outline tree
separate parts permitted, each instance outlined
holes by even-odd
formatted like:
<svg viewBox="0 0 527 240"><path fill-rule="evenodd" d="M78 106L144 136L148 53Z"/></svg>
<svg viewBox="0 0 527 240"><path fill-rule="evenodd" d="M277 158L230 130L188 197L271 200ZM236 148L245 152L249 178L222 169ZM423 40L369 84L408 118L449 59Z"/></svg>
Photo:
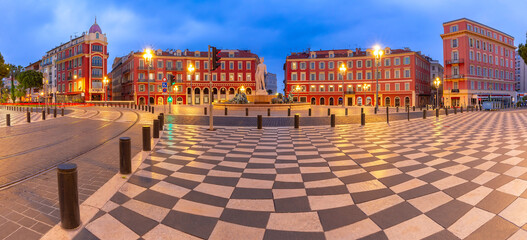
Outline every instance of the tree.
<svg viewBox="0 0 527 240"><path fill-rule="evenodd" d="M521 56L524 61L525 64L527 64L527 33L526 35L526 43L525 45L520 43L518 47L518 52L520 56Z"/></svg>
<svg viewBox="0 0 527 240"><path fill-rule="evenodd" d="M42 88L43 84L43 74L40 72L34 70L30 70L21 73L16 77L22 89L35 88Z"/></svg>
<svg viewBox="0 0 527 240"><path fill-rule="evenodd" d="M6 65L3 57L0 52L0 81L7 76L8 76L9 72L8 68L7 70L8 65Z"/></svg>
<svg viewBox="0 0 527 240"><path fill-rule="evenodd" d="M22 71L23 67L19 65L20 66L11 65L13 64L8 64L9 75L7 76L11 77L11 92L10 90L11 96L13 103L16 101L16 97L14 80L18 74ZM12 77L10 76L14 76Z"/></svg>

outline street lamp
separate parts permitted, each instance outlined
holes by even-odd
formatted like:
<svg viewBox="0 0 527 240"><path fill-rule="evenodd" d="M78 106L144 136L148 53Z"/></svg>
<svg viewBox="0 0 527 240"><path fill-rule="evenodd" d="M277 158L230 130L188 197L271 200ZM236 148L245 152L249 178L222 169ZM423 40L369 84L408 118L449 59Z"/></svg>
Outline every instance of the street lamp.
<svg viewBox="0 0 527 240"><path fill-rule="evenodd" d="M439 108L439 87L441 83L440 78L438 77L436 77L434 81L434 84L436 88L436 108Z"/></svg>
<svg viewBox="0 0 527 240"><path fill-rule="evenodd" d="M294 92L300 92L301 88L298 84L294 89L292 88L290 92L292 96L293 100L294 103ZM298 97L297 102L299 102L299 94Z"/></svg>
<svg viewBox="0 0 527 240"><path fill-rule="evenodd" d="M193 99L193 94L194 90L192 88L192 76L195 70L194 66L191 64L190 64L187 69L190 74L190 85L191 89L190 98L190 104L191 106L193 101L192 97Z"/></svg>
<svg viewBox="0 0 527 240"><path fill-rule="evenodd" d="M377 68L375 73L376 83L376 92L375 107L378 111L378 90L379 86L378 79L378 70L381 60L382 56L384 53L377 44L374 48L375 50L373 53L375 57L376 67Z"/></svg>
<svg viewBox="0 0 527 240"><path fill-rule="evenodd" d="M343 92L342 99L342 106L344 107L345 98L344 81L344 77L347 70L347 69L344 64L344 62L339 69L339 70L341 74L342 80L342 88Z"/></svg>
<svg viewBox="0 0 527 240"><path fill-rule="evenodd" d="M148 87L147 94L147 105L150 106L150 84L149 73L152 57L153 56L151 50L149 49L145 49L143 56L144 60L145 60L145 64L147 67L147 89Z"/></svg>
<svg viewBox="0 0 527 240"><path fill-rule="evenodd" d="M244 86L242 85L240 89L241 94L242 93L245 93L245 89L246 90Z"/></svg>
<svg viewBox="0 0 527 240"><path fill-rule="evenodd" d="M108 82L109 82L107 77L105 76L103 80L104 86L103 85L104 89L104 94L105 104L107 101L107 95L106 90Z"/></svg>

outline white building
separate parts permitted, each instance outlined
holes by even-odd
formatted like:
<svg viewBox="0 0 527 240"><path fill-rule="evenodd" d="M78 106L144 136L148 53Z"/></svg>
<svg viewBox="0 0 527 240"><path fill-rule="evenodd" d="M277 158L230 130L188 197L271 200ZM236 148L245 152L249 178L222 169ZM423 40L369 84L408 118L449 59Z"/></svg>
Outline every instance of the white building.
<svg viewBox="0 0 527 240"><path fill-rule="evenodd" d="M518 53L516 53L515 60L515 75L516 87L516 91L520 93L527 93L527 65Z"/></svg>
<svg viewBox="0 0 527 240"><path fill-rule="evenodd" d="M265 85L267 90L271 90L273 95L277 93L277 78L276 74L270 73L269 72L266 76L265 81Z"/></svg>

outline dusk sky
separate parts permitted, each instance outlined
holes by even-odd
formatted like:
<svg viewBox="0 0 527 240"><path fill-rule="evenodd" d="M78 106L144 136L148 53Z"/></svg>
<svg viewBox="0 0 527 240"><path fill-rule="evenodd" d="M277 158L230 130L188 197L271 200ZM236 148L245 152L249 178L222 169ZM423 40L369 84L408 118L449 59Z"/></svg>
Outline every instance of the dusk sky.
<svg viewBox="0 0 527 240"><path fill-rule="evenodd" d="M0 0L2 8L0 28L0 51L7 62L25 66L29 63L39 60L50 49L70 39L70 35L79 35L92 25L96 16L99 25L108 38L109 64L110 69L114 58L151 46L155 49L183 49L206 51L209 44L222 49L248 49L264 58L269 72L276 73L280 92L283 88L283 64L287 55L310 48L314 50L322 49L369 48L376 44L393 48L409 47L413 50L419 50L435 59L443 60L441 35L443 22L466 17L502 31L515 37L515 45L526 42L527 20L525 13L527 1L476 1L427 0L313 1L309 0L235 1L127 1L50 0L44 1Z"/></svg>

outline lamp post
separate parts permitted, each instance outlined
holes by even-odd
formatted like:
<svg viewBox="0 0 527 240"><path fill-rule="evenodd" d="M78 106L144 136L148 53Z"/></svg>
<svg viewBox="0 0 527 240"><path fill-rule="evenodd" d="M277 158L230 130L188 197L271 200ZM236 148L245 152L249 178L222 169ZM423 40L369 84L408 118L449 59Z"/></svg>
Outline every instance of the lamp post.
<svg viewBox="0 0 527 240"><path fill-rule="evenodd" d="M191 89L190 98L190 104L188 105L192 105L193 101L193 94L194 90L192 88L192 78L193 78L192 76L195 70L194 66L191 64L190 64L187 69L190 74L190 85Z"/></svg>
<svg viewBox="0 0 527 240"><path fill-rule="evenodd" d="M149 73L152 57L152 53L150 49L145 49L143 56L144 60L145 60L145 64L147 67L147 105L150 106L150 82Z"/></svg>
<svg viewBox="0 0 527 240"><path fill-rule="evenodd" d="M291 87L290 94L292 95L293 101L294 103L294 92L297 91L295 92L300 92L301 88L298 84L294 89L292 88ZM298 97L297 101L298 103L299 99ZM297 96L299 97L299 95Z"/></svg>
<svg viewBox="0 0 527 240"><path fill-rule="evenodd" d="M106 76L105 76L103 80L104 86L103 85L104 90L104 94L105 104L107 103L107 95L106 90L108 82L108 80Z"/></svg>
<svg viewBox="0 0 527 240"><path fill-rule="evenodd" d="M439 108L439 87L441 82L439 77L436 77L434 81L434 84L436 88L436 108Z"/></svg>
<svg viewBox="0 0 527 240"><path fill-rule="evenodd" d="M344 64L344 62L339 69L340 73L341 73L342 81L342 89L343 93L342 98L342 107L346 106L345 105L345 92L344 87L345 89L344 81L344 77L346 73L347 69Z"/></svg>
<svg viewBox="0 0 527 240"><path fill-rule="evenodd" d="M376 65L376 70L375 74L376 82L376 92L375 107L378 111L378 90L379 86L378 81L378 70L381 60L382 56L384 52L381 49L380 51L380 47L378 45L373 48L375 49L374 53Z"/></svg>

